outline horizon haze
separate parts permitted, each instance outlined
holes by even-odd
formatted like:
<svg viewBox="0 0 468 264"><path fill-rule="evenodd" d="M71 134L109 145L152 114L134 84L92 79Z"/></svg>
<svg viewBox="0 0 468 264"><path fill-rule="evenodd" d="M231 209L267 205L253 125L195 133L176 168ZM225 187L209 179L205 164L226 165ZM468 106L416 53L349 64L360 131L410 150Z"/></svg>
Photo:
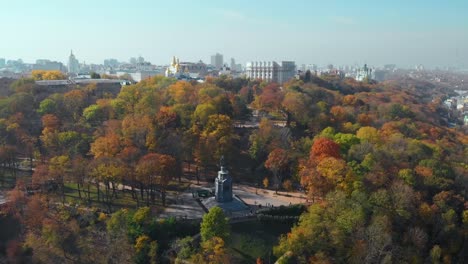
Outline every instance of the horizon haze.
<svg viewBox="0 0 468 264"><path fill-rule="evenodd" d="M127 2L85 0L71 4L66 1L51 0L38 2L20 0L8 2L3 9L0 24L6 25L3 30L4 39L0 43L0 58L13 59L21 58L26 62L33 62L37 59L48 59L66 62L71 49L82 63L102 63L104 59L115 58L121 61L128 61L130 57L142 56L153 64L168 64L173 54L184 61L209 61L210 56L218 52L224 55L225 62L234 57L239 64L252 60L294 60L297 64L338 65L368 64L372 65L395 64L402 68L421 64L427 67L468 67L468 2L456 0L449 3L438 1L392 1L388 3L380 3L373 1L244 1L204 1L200 3L193 1L160 1L138 0Z"/></svg>

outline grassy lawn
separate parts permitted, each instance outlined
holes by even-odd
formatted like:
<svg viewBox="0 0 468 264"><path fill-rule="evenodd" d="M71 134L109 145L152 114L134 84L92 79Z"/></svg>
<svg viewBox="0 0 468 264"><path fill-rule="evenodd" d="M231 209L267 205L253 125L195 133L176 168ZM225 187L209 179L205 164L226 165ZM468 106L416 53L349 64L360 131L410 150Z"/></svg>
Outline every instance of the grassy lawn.
<svg viewBox="0 0 468 264"><path fill-rule="evenodd" d="M238 223L231 225L231 240L229 246L229 250L235 263L254 263L258 257L262 257L264 260L268 260L270 254L271 254L270 259L272 263L276 260L272 254L272 250L273 246L277 245L280 234L286 234L291 228L292 224L265 222L254 221L252 222Z"/></svg>
<svg viewBox="0 0 468 264"><path fill-rule="evenodd" d="M105 209L107 205L102 201L98 202L97 197L97 190L95 185L91 185L89 190L90 192L90 196L91 200L90 204L87 204L87 186L85 186L85 190L81 190L82 199L79 198L79 194L78 192L77 185L73 183L66 183L65 186L65 192L66 202L70 203L74 203L85 204L89 206L94 206ZM123 192L119 189L117 192L117 197L113 199L111 206L113 210L117 210L121 208L137 208L137 203L132 197L130 192ZM101 195L104 190L103 186L101 190Z"/></svg>
<svg viewBox="0 0 468 264"><path fill-rule="evenodd" d="M167 190L170 191L182 192L189 188L190 186L190 182L185 182L183 181L179 183L177 179L173 180L174 181L169 182Z"/></svg>
<svg viewBox="0 0 468 264"><path fill-rule="evenodd" d="M70 203L75 203L84 204L88 206L94 206L106 209L106 204L102 201L98 202L97 195L97 189L95 185L91 185L89 189L91 200L90 204L88 204L88 200L86 199L88 190L86 185L81 192L82 199L79 198L79 194L76 183L65 183L65 191L66 201ZM112 209L117 210L121 208L137 208L137 201L133 199L130 191L117 190L117 197L113 199L112 204ZM168 190L168 194L182 191L189 188L190 183L186 182L179 183L178 181L173 181L169 183ZM156 204L151 206L157 211L162 208L162 203L161 199L156 198ZM106 190L103 186L101 189L101 200L102 198L102 193ZM141 197L139 196L140 202L140 206L143 206L144 202L141 201ZM140 195L139 191L138 195Z"/></svg>
<svg viewBox="0 0 468 264"><path fill-rule="evenodd" d="M31 177L32 173L31 172L21 171L16 171L16 176L15 178L15 173L13 170L9 169L0 168L0 190L11 190L15 185L17 180L22 180L27 184L31 182Z"/></svg>

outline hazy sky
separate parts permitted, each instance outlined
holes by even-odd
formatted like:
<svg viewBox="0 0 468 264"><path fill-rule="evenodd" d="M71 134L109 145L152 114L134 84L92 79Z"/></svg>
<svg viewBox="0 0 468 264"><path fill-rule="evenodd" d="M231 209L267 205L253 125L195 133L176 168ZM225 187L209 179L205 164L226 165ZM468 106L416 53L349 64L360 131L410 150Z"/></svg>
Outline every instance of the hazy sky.
<svg viewBox="0 0 468 264"><path fill-rule="evenodd" d="M387 63L394 63L400 66L423 64L427 66L468 65L468 0L360 0L356 1L312 0L175 0L133 0L129 1L107 0L0 0L0 56L9 59L21 58L27 62L33 62L37 59L46 58L65 62L72 48L78 60L90 63L102 63L105 58L114 58L127 61L131 57L141 56L155 64L167 64L174 54L184 61L202 60L208 63L212 54L219 52L223 54L226 62L232 57L243 63L249 60L294 60L299 64L364 64L379 65Z"/></svg>

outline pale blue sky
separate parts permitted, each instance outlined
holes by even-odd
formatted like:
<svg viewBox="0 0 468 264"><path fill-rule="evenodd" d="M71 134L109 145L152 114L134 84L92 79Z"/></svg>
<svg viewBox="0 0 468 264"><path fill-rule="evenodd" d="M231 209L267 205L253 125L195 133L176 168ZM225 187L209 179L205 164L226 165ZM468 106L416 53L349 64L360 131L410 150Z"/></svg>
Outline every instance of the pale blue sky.
<svg viewBox="0 0 468 264"><path fill-rule="evenodd" d="M155 64L168 63L174 54L185 61L201 60L208 62L211 55L217 52L223 53L226 61L232 57L243 63L249 60L295 60L298 64L311 63L322 65L330 63L339 64L368 63L374 65L393 63L403 66L422 64L429 66L440 66L462 64L468 67L468 0L405 0L382 1L378 0L341 1L291 0L236 0L226 1L199 0L195 1L181 0L176 1L144 0L121 1L115 0L0 0L0 23L1 27L0 56L9 59L21 58L27 62L33 62L37 59L48 58L65 62L71 48L81 62L100 63L106 58L115 58L126 61L131 57L140 55Z"/></svg>

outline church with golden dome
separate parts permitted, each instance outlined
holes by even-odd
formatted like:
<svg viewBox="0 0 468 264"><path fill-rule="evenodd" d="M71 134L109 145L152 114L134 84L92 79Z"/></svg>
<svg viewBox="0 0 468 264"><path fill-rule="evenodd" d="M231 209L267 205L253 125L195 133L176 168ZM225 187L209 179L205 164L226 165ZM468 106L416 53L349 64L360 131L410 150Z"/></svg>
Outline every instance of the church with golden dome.
<svg viewBox="0 0 468 264"><path fill-rule="evenodd" d="M200 60L200 61L196 63L188 62L180 62L178 57L173 56L171 64L167 68L165 72L165 76L168 77L173 77L177 78L184 77L195 78L204 77L207 73L207 65Z"/></svg>

